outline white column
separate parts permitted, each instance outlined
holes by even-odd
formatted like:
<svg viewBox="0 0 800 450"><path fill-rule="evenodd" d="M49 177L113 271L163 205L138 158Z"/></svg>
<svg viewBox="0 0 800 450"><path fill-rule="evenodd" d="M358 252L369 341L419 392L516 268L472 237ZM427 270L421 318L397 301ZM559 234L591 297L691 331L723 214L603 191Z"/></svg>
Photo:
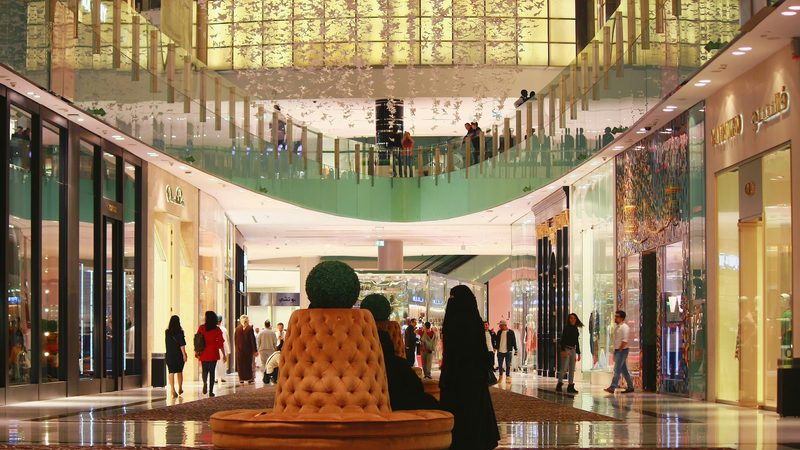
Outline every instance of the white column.
<svg viewBox="0 0 800 450"><path fill-rule="evenodd" d="M383 271L403 271L403 240L383 240L378 242L378 270Z"/></svg>
<svg viewBox="0 0 800 450"><path fill-rule="evenodd" d="M308 308L310 304L305 288L306 281L308 274L316 265L320 263L320 257L301 257L299 265L300 285L300 307L304 309Z"/></svg>

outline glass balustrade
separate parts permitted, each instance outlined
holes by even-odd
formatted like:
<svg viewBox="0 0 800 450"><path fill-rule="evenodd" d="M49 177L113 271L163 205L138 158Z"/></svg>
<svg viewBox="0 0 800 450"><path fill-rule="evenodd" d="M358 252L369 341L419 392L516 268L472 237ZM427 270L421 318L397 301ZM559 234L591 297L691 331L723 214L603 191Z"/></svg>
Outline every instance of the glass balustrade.
<svg viewBox="0 0 800 450"><path fill-rule="evenodd" d="M698 69L716 51L713 43L732 39L738 32L738 2L720 0L683 6L681 11L665 10L672 3L652 0L643 20L640 1L624 1L585 49L531 100L519 107L515 115L490 126L475 142L458 137L439 145L413 148L409 157L351 139L336 139L270 108L271 103L248 97L247 92L204 65L121 0L68 2L2 0L8 25L0 31L0 52L4 63L124 133L195 168L257 192L316 210L372 220L410 221L442 219L472 213L501 204L539 188L574 169L610 143ZM400 159L409 166L410 177L398 177ZM126 140L122 134L111 139Z"/></svg>

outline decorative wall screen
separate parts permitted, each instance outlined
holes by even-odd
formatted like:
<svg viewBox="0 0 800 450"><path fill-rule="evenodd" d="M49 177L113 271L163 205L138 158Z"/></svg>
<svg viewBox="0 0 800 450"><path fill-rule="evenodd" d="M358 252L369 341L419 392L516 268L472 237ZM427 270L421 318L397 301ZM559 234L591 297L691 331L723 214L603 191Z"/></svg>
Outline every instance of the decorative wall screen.
<svg viewBox="0 0 800 450"><path fill-rule="evenodd" d="M491 0L479 2L460 0L220 0L208 2L209 44L208 64L215 69L234 69L321 66L402 65L424 64L439 65L466 64L511 65L568 65L576 55L575 2L562 0Z"/></svg>

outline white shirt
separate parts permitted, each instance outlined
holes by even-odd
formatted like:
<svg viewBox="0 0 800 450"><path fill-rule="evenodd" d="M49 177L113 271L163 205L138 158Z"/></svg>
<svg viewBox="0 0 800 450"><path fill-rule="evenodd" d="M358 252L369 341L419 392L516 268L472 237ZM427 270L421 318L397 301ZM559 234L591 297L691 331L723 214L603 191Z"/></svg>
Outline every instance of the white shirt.
<svg viewBox="0 0 800 450"><path fill-rule="evenodd" d="M277 351L272 354L268 359L265 365L265 373L272 374L275 369L279 368L280 360L280 356L281 352Z"/></svg>
<svg viewBox="0 0 800 450"><path fill-rule="evenodd" d="M493 352L494 350L492 343L491 334L489 330L485 330L485 336L487 349L489 352Z"/></svg>
<svg viewBox="0 0 800 450"><path fill-rule="evenodd" d="M506 331L500 331L500 338L497 351L499 352L497 353L506 353L508 352L507 345L507 338L508 332Z"/></svg>
<svg viewBox="0 0 800 450"><path fill-rule="evenodd" d="M623 342L630 344L629 339L629 326L624 322L616 326L614 330L614 349L618 350L622 348Z"/></svg>

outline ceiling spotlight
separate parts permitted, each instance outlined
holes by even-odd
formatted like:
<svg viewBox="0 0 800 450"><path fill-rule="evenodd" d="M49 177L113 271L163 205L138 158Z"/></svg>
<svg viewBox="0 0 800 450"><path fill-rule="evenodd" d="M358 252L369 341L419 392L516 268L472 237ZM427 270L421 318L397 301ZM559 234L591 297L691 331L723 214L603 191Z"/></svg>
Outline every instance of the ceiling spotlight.
<svg viewBox="0 0 800 450"><path fill-rule="evenodd" d="M698 83L700 82L696 83L693 85L697 87L702 87L706 86L706 83Z"/></svg>
<svg viewBox="0 0 800 450"><path fill-rule="evenodd" d="M147 155L151 157L157 157L158 155L158 153L154 152L148 152Z"/></svg>
<svg viewBox="0 0 800 450"><path fill-rule="evenodd" d="M665 108L661 110L664 112L674 112L675 110L676 109L669 108Z"/></svg>
<svg viewBox="0 0 800 450"><path fill-rule="evenodd" d="M752 50L752 47L739 47L738 50L741 51L747 52Z"/></svg>
<svg viewBox="0 0 800 450"><path fill-rule="evenodd" d="M796 11L800 11L800 6L789 6L789 10Z"/></svg>
<svg viewBox="0 0 800 450"><path fill-rule="evenodd" d="M620 150L624 149L624 146L620 145L618 145L613 148L616 150Z"/></svg>
<svg viewBox="0 0 800 450"><path fill-rule="evenodd" d="M707 84L711 82L711 80L703 79L705 80L699 80L699 83L703 83Z"/></svg>
<svg viewBox="0 0 800 450"><path fill-rule="evenodd" d="M732 52L732 55L736 56L740 56L746 54L745 52L741 51L736 51Z"/></svg>
<svg viewBox="0 0 800 450"><path fill-rule="evenodd" d="M781 13L784 16L795 16L797 13L797 11L793 10L791 11L785 11Z"/></svg>

